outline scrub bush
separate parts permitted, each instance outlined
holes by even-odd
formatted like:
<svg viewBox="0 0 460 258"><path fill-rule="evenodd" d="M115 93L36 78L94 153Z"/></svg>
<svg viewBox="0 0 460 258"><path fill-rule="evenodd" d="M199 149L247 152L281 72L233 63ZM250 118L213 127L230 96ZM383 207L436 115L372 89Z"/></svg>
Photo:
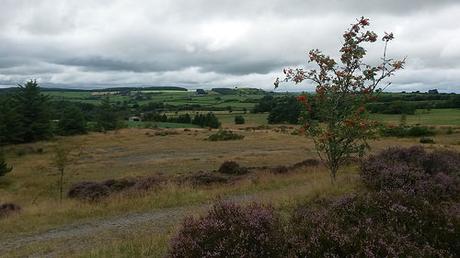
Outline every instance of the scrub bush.
<svg viewBox="0 0 460 258"><path fill-rule="evenodd" d="M390 148L376 155L372 155L361 164L361 177L364 183L372 189L386 191L401 190L411 194L423 197L428 200L448 200L453 198L458 199L460 195L460 153L444 150L435 150L430 153L420 146L406 148Z"/></svg>
<svg viewBox="0 0 460 258"><path fill-rule="evenodd" d="M379 192L344 197L334 200L320 200L313 204L299 206L294 213L290 222L290 257L452 257L460 252L457 240L460 233L460 222L457 210L457 216L451 209L432 205L420 198L415 198L402 191L397 191L393 193Z"/></svg>
<svg viewBox="0 0 460 258"><path fill-rule="evenodd" d="M208 137L208 140L213 141L221 141L236 140L240 140L244 138L244 136L231 132L233 131L225 130L219 130L217 133L213 134Z"/></svg>
<svg viewBox="0 0 460 258"><path fill-rule="evenodd" d="M218 203L209 211L207 215L197 218L188 218L183 222L182 227L177 235L172 239L170 251L167 257L179 257L183 258L188 257L285 257L286 246L285 239L279 217L271 207L254 204L245 207L230 203Z"/></svg>
<svg viewBox="0 0 460 258"><path fill-rule="evenodd" d="M240 166L237 162L233 161L225 161L219 168L218 172L225 174L234 175L240 175L245 174L249 172L247 168Z"/></svg>

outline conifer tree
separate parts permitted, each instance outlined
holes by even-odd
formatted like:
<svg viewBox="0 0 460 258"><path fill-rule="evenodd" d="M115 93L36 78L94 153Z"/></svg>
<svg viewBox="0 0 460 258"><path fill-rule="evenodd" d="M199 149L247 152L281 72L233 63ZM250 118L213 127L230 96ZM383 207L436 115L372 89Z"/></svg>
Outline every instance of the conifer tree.
<svg viewBox="0 0 460 258"><path fill-rule="evenodd" d="M15 110L18 117L16 122L19 128L18 135L19 140L23 142L31 142L46 139L52 136L51 127L49 106L49 98L41 93L40 88L36 80L30 80L24 85L19 85L19 90L13 97L13 106L15 106Z"/></svg>

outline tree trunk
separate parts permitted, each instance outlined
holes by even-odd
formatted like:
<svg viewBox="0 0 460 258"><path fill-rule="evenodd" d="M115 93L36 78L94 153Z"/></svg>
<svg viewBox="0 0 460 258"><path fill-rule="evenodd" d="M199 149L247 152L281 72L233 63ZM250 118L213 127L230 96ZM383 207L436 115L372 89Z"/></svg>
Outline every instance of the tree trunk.
<svg viewBox="0 0 460 258"><path fill-rule="evenodd" d="M337 170L338 172L338 166L333 165L330 169L331 183L334 184L336 180Z"/></svg>
<svg viewBox="0 0 460 258"><path fill-rule="evenodd" d="M60 169L60 177L59 184L60 198L60 202L62 202L63 196L63 183L64 169Z"/></svg>

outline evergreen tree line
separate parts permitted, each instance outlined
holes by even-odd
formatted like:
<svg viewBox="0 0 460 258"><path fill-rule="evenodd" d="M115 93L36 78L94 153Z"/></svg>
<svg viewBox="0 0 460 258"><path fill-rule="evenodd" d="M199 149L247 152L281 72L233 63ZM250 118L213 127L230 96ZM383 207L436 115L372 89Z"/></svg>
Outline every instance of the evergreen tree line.
<svg viewBox="0 0 460 258"><path fill-rule="evenodd" d="M270 124L286 123L293 124L297 124L301 113L302 109L301 105L295 96L289 96L275 97L271 95L267 95L260 99L259 103L253 108L253 113L257 113L268 112L269 114L267 119Z"/></svg>
<svg viewBox="0 0 460 258"><path fill-rule="evenodd" d="M286 97L276 98L272 108L269 112L268 118L267 119L269 124L289 123L290 124L298 124L300 115L301 115L302 109L301 103L293 96L288 96L290 97Z"/></svg>
<svg viewBox="0 0 460 258"><path fill-rule="evenodd" d="M431 100L411 101L407 101L395 100L391 102L378 102L368 103L366 106L370 113L391 114L415 114L416 109L435 109L456 108L460 108L460 94L449 94L449 99L445 100Z"/></svg>
<svg viewBox="0 0 460 258"><path fill-rule="evenodd" d="M19 85L18 90L6 93L0 95L0 145L15 143L25 143L48 139L55 135L70 135L83 134L87 132L89 127L94 130L100 131L104 131L116 129L121 126L122 114L107 98L104 98L99 106L84 103L70 102L57 102L51 101L49 97L41 93L40 87L37 82L31 80L23 85ZM90 127L88 121L92 122Z"/></svg>
<svg viewBox="0 0 460 258"><path fill-rule="evenodd" d="M23 85L19 85L19 90L8 94L0 96L0 144L12 143L31 142L46 139L52 136L52 129L51 116L49 102L49 98L40 93L40 89L36 81L30 81Z"/></svg>
<svg viewBox="0 0 460 258"><path fill-rule="evenodd" d="M175 116L168 116L165 114L161 114L152 112L144 115L144 120L148 121L161 122L177 123L194 124L202 127L219 128L221 124L216 116L211 112L204 114L197 114L192 118L188 113Z"/></svg>
<svg viewBox="0 0 460 258"><path fill-rule="evenodd" d="M442 95L444 99L440 100L426 100L419 101L420 97L419 94L385 94L385 100L392 102L374 102L366 104L366 108L370 113L391 114L405 114L412 115L418 109L460 108L460 94L428 94L422 95L425 99L429 99L431 95L434 98ZM297 124L302 108L294 96L283 96L275 97L272 95L267 95L262 98L259 101L252 110L253 113L262 113L267 112L269 113L268 122L273 124L280 123L284 123ZM312 100L313 95L308 95L309 103L314 104ZM408 100L402 101L403 97ZM311 115L315 117L315 114L309 114Z"/></svg>

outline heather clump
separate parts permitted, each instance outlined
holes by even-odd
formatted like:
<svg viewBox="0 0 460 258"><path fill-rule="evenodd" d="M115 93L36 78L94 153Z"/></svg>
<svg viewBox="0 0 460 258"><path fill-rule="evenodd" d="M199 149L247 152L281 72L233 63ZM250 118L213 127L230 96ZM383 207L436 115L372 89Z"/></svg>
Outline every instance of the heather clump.
<svg viewBox="0 0 460 258"><path fill-rule="evenodd" d="M285 166L281 165L279 166L277 166L271 169L271 172L275 174L284 174L289 172L289 168Z"/></svg>
<svg viewBox="0 0 460 258"><path fill-rule="evenodd" d="M223 175L221 175L216 173L200 171L198 172L193 174L185 177L183 181L186 182L190 183L195 186L203 185L207 185L218 184L227 183L229 180L229 178Z"/></svg>
<svg viewBox="0 0 460 258"><path fill-rule="evenodd" d="M110 188L107 186L101 183L93 182L80 182L73 185L68 192L68 197L70 198L82 200L87 201L95 201L99 200L104 197L108 196L111 192Z"/></svg>
<svg viewBox="0 0 460 258"><path fill-rule="evenodd" d="M222 163L218 170L218 172L222 173L223 174L236 175L240 175L248 173L249 171L247 168L240 166L237 162L233 161L226 161Z"/></svg>
<svg viewBox="0 0 460 258"><path fill-rule="evenodd" d="M4 204L0 204L0 218L3 218L19 212L21 211L21 207L19 205L12 203L2 203Z"/></svg>
<svg viewBox="0 0 460 258"><path fill-rule="evenodd" d="M361 164L361 177L366 185L375 190L391 191L400 190L432 200L447 200L452 198L457 199L460 193L460 154L456 152L444 150L435 150L432 152L428 152L422 147L417 146L408 148L390 148L376 155L371 156Z"/></svg>
<svg viewBox="0 0 460 258"><path fill-rule="evenodd" d="M133 179L111 179L100 182L78 182L71 186L67 194L69 198L77 199L87 201L97 201L112 194L124 191L130 190L139 191L137 192L147 191L153 188L157 187L164 181L162 178L155 176L151 176L149 177Z"/></svg>
<svg viewBox="0 0 460 258"><path fill-rule="evenodd" d="M319 200L312 204L299 206L295 211L290 221L290 255L294 257L452 257L460 252L457 241L460 230L460 219L453 214L456 211L449 207L435 206L428 203L422 199L413 197L402 191L397 191L393 193L377 192L353 196L348 196L333 200Z"/></svg>
<svg viewBox="0 0 460 258"><path fill-rule="evenodd" d="M433 138L427 137L421 137L419 141L420 143L425 144L434 144L435 142Z"/></svg>
<svg viewBox="0 0 460 258"><path fill-rule="evenodd" d="M459 174L460 164L460 154L452 151L442 150L427 151L419 146L408 148L390 148L361 162L361 177L370 190L337 198L320 199L295 207L288 220L283 222L271 208L254 204L246 207L230 204L220 203L216 205L204 216L197 219L189 218L183 224L182 228L171 242L170 257L456 257L460 251L458 240L460 233L460 208L458 198L460 194ZM280 166L271 170L275 173L287 173L291 167ZM226 162L224 167L239 168L238 164L234 162ZM315 161L308 161L303 165L317 165Z"/></svg>
<svg viewBox="0 0 460 258"><path fill-rule="evenodd" d="M286 257L285 249L286 247L285 240L279 217L271 207L254 204L247 206L242 206L231 203L219 203L211 208L207 215L197 218L188 218L183 222L182 227L177 235L172 239L170 251L167 257Z"/></svg>
<svg viewBox="0 0 460 258"><path fill-rule="evenodd" d="M125 179L120 179L116 180L114 179L110 179L103 182L101 183L106 186L110 189L111 192L118 192L124 190L133 186L137 183L136 182L135 180Z"/></svg>
<svg viewBox="0 0 460 258"><path fill-rule="evenodd" d="M295 169L303 167L312 167L319 166L321 164L320 160L316 159L307 159L300 162L296 163L291 166L294 170Z"/></svg>
<svg viewBox="0 0 460 258"><path fill-rule="evenodd" d="M140 178L136 180L133 186L133 189L139 191L147 191L154 188L159 186L164 181L162 178L155 176L149 176L151 177Z"/></svg>
<svg viewBox="0 0 460 258"><path fill-rule="evenodd" d="M244 138L244 136L239 134L237 134L229 130L219 130L218 132L209 136L208 139L210 141L223 141L236 140L240 140Z"/></svg>

